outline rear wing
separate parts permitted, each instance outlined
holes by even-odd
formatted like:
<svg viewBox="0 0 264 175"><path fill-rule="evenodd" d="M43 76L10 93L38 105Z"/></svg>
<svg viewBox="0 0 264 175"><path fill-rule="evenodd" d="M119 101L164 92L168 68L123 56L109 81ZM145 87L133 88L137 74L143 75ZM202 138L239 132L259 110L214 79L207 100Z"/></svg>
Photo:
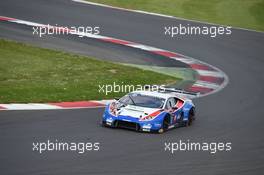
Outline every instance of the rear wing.
<svg viewBox="0 0 264 175"><path fill-rule="evenodd" d="M174 93L180 96L183 96L189 98L194 98L199 96L200 94L200 92L191 92L181 89L177 88L173 88L169 87L159 86L160 87L155 87L157 88L153 91L156 91L166 93Z"/></svg>
<svg viewBox="0 0 264 175"><path fill-rule="evenodd" d="M194 98L199 96L200 94L199 92L195 93L197 92L192 92L186 91L182 89L174 88L162 87L158 89L159 92L163 92L167 93L165 92L176 93L178 95L183 96L189 98Z"/></svg>

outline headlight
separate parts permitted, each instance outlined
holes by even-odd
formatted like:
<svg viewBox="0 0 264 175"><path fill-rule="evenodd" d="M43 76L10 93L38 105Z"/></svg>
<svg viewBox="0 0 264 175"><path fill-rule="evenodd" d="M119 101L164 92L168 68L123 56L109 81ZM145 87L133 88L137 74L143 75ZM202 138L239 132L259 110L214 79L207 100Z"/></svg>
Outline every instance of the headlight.
<svg viewBox="0 0 264 175"><path fill-rule="evenodd" d="M159 109L158 111L157 111L145 116L146 117L142 117L138 120L143 121L147 121L152 120L158 116L161 112Z"/></svg>
<svg viewBox="0 0 264 175"><path fill-rule="evenodd" d="M157 116L152 116L148 115L148 116L143 117L138 120L142 121L148 121L153 119Z"/></svg>

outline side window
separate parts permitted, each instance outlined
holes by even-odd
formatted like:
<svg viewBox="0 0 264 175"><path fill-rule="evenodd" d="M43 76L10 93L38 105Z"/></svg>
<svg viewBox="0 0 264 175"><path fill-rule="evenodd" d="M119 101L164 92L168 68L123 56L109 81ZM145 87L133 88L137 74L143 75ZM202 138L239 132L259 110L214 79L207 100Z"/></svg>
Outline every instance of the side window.
<svg viewBox="0 0 264 175"><path fill-rule="evenodd" d="M166 104L166 109L169 109L175 106L176 104L176 99L174 98L169 98Z"/></svg>

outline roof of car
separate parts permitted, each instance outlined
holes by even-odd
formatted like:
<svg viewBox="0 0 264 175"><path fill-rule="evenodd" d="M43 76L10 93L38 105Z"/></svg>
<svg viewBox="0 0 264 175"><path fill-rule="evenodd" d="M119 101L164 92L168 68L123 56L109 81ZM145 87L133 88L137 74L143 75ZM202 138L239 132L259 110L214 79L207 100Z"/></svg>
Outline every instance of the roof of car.
<svg viewBox="0 0 264 175"><path fill-rule="evenodd" d="M164 98L167 99L167 98L175 96L176 95L170 94L172 93L167 93L155 91L134 91L130 93L137 93L143 95L156 97L160 98Z"/></svg>

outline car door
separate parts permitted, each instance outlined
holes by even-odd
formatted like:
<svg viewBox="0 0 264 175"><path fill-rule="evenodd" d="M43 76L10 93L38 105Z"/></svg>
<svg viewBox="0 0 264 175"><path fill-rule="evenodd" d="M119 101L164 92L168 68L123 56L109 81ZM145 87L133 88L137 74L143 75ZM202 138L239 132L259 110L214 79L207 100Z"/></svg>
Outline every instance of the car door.
<svg viewBox="0 0 264 175"><path fill-rule="evenodd" d="M176 99L174 97L170 97L167 101L165 108L170 114L170 124L172 124L176 123L176 118L175 111L174 107L176 106Z"/></svg>

